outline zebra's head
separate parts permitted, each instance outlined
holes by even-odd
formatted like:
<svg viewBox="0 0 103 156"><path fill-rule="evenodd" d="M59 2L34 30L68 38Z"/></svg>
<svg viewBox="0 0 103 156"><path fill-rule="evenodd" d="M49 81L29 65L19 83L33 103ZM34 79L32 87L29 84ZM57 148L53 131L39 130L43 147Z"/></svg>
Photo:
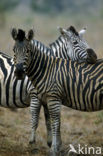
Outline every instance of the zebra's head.
<svg viewBox="0 0 103 156"><path fill-rule="evenodd" d="M16 68L15 71L15 76L19 79L23 79L25 75L25 71L28 66L30 63L29 57L31 60L31 56L32 57L30 52L32 51L31 48L32 50L32 46L31 42L32 44L31 40L33 39L34 35L34 31L31 29L29 30L27 35L26 35L24 30L20 29L16 30L14 27L11 32L12 38L14 39L15 43L13 48L14 54L14 64Z"/></svg>
<svg viewBox="0 0 103 156"><path fill-rule="evenodd" d="M59 30L60 32L64 37L67 41L68 53L72 53L72 52L77 45L79 48L85 49L85 50L89 48L89 46L83 37L84 33L86 32L86 28L83 29L78 32L77 31L73 26L70 26L67 30L63 28L59 27Z"/></svg>
<svg viewBox="0 0 103 156"><path fill-rule="evenodd" d="M67 39L67 43L74 45L79 44L77 45L81 45L81 47L88 48L89 47L87 43L83 37L84 33L85 35L86 29L86 28L81 29L78 33L77 30L72 26L70 26L67 30L63 28L59 27L59 30L62 35Z"/></svg>
<svg viewBox="0 0 103 156"><path fill-rule="evenodd" d="M65 37L67 46L67 52L70 58L70 59L74 60L78 60L79 62L79 59L83 61L88 61L86 62L93 64L91 63L96 63L97 59L97 56L95 52L92 48L89 48L89 46L83 37L83 35L86 31L86 28L83 29L78 32L76 30L73 26L70 26L67 30L63 28L59 28L61 34ZM74 56L75 54L75 58Z"/></svg>

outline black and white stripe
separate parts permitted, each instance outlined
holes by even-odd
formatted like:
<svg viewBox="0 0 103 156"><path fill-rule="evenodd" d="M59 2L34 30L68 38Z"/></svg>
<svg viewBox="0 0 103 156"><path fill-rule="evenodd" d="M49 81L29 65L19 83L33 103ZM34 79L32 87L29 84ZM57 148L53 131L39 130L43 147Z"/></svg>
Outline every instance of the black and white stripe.
<svg viewBox="0 0 103 156"><path fill-rule="evenodd" d="M91 63L96 63L97 57L97 56L93 49L91 49L83 37L83 33L84 34L86 30L84 29L83 29L78 33L74 27L72 26L70 26L67 30L62 28L59 28L59 29L61 33L64 37L66 41L66 43L65 41L66 45L62 51L65 51L66 48L66 52L71 60L74 61L78 61L79 63L83 62L87 62L93 64ZM55 41L54 45L52 45L51 44L51 48L55 45L57 45ZM58 50L59 52L59 47Z"/></svg>
<svg viewBox="0 0 103 156"><path fill-rule="evenodd" d="M12 108L14 107L18 108L22 108L30 106L30 90L34 88L31 83L28 79L27 75L21 82L21 80L17 80L14 75L14 70L13 59L5 54L5 53L0 52L0 106Z"/></svg>
<svg viewBox="0 0 103 156"><path fill-rule="evenodd" d="M36 131L38 124L39 114L41 106L41 104L38 99L36 89L35 91L34 87L31 82L26 75L23 80L17 80L15 76L14 77L14 73L15 67L14 66L13 59L9 56L6 54L2 52L0 52L0 105L1 107L12 108L21 108L30 107L31 116L32 116L31 120L32 128L32 133L30 139L30 143L33 142L35 142L36 132ZM48 111L45 104L44 108L44 112L46 123L47 128L47 132L50 133L49 131L50 127L48 124L49 117L47 111L48 113Z"/></svg>
<svg viewBox="0 0 103 156"><path fill-rule="evenodd" d="M46 49L51 55L52 49L51 49L46 48L43 44L44 48L41 48L40 46L32 44L33 32L31 29L28 34L28 38L25 37L25 32L21 30L18 31L19 35L21 36L22 40L23 41L19 41L19 36L15 39L13 33L12 36L15 41L14 50L15 59L14 60L16 68L16 76L19 77L18 72L22 71L23 69L22 75L26 73L33 84L36 88L38 93L38 97L42 102L47 103L50 115L52 132L52 148L51 146L52 154L53 156L57 156L61 144L60 123L60 115L61 105L66 105L64 106L70 107L77 110L86 111L95 111L102 110L103 108L103 95L102 97L103 91L103 60L98 60L96 64L91 65L86 63L79 64L70 60L67 60L46 55ZM19 70L18 68L18 64L23 64ZM22 52L23 57L21 60L21 54ZM25 48L25 52L21 51ZM32 34L31 36L30 38L30 34ZM21 47L22 44L22 49Z"/></svg>
<svg viewBox="0 0 103 156"><path fill-rule="evenodd" d="M33 87L33 94L31 91L29 87L29 85L32 89L31 84L31 83L28 79L28 77L25 77L24 80L20 81L14 78L14 66L13 61L10 57L3 53L1 53L1 62L2 68L1 72L2 72L4 77L2 79L0 84L1 92L0 91L1 97L1 105L7 107L14 107L16 108L27 107L30 105L32 117L32 133L31 137L30 142L35 142L36 131L38 123L39 114L41 106L41 102L40 104L38 100L37 98L36 91ZM67 49L67 41L64 36L61 35L56 41L50 44L51 51L49 48L45 48L45 47L41 42L34 40L32 42L33 45L38 47L48 55L52 55L55 56L69 59L69 57ZM45 105L44 108L44 112L46 120L46 124L47 128L48 138L50 138L49 135L50 133L51 135L50 126L48 120L50 120L48 115L47 114L48 110ZM48 145L49 144L51 144L51 140L48 139ZM5 83L2 82L6 79ZM25 51L25 48L22 50ZM29 96L32 95L32 98ZM22 59L22 55L21 53L21 57ZM31 106L30 104L31 101ZM37 104L38 102L39 104ZM3 94L4 93L6 94Z"/></svg>
<svg viewBox="0 0 103 156"><path fill-rule="evenodd" d="M84 32L85 34L85 29L80 30L78 34L78 31L77 33L74 27L72 26L67 29L67 30L60 28L60 31L62 35L58 37L58 39L53 42L54 43L49 44L49 47L45 47L41 42L36 40L32 40L32 45L33 43L35 47L36 46L42 51L48 55L50 55L61 58L66 59L71 59L73 61L83 62L88 61L88 51L90 50L89 46L83 37ZM67 34L68 32L67 36L69 33L69 36L67 37L63 32L65 30ZM70 38L70 34L71 32L72 36ZM92 60L90 60L91 62L89 63L92 63ZM69 37L69 40L68 38Z"/></svg>

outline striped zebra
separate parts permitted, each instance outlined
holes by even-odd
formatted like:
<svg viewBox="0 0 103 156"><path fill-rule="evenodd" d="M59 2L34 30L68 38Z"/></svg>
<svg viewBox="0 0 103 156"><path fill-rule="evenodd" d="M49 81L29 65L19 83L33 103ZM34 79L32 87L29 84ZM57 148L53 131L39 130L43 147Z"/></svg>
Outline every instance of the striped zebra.
<svg viewBox="0 0 103 156"><path fill-rule="evenodd" d="M31 119L32 131L30 139L30 143L35 142L36 132L36 130L38 126L38 119L41 106L41 104L38 99L37 96L36 89L35 91L34 87L31 82L26 75L23 80L17 80L14 75L14 69L15 71L13 60L11 57L6 54L2 52L0 52L0 105L1 107L12 108L25 108L30 106L30 110L32 118ZM48 139L49 139L50 128L49 121L48 122L49 118L50 120L48 110L45 104L44 106L43 104L44 108L44 113L46 122L47 132L47 139L48 145L49 143ZM38 106L40 107L37 107Z"/></svg>
<svg viewBox="0 0 103 156"><path fill-rule="evenodd" d="M102 110L103 108L103 60L99 60L94 64L83 63L79 64L78 63L73 61L55 57L46 55L45 52L46 48L48 52L48 50L45 46L42 49L40 46L36 46L32 44L32 40L34 35L33 30L29 30L27 37L25 36L25 32L22 30L18 32L17 31L16 29L13 29L11 34L12 34L13 39L15 40L14 48L14 63L16 67L16 76L21 78L26 74L32 82L35 87L36 88L38 93L38 97L42 102L47 103L47 104L49 111L51 121L52 135L52 141L51 152L52 156L56 156L59 154L59 150L62 142L61 140L60 125L60 118L61 106L64 105L71 108L82 111L95 111ZM51 53L51 48L49 53Z"/></svg>
<svg viewBox="0 0 103 156"><path fill-rule="evenodd" d="M4 53L0 52L1 69L0 74L1 72L0 83L0 95L1 99L0 102L0 106L10 108L22 108L30 106L32 106L30 108L32 116L32 131L30 139L30 143L34 143L36 140L36 130L38 125L39 111L40 113L41 104L43 103L39 103L38 99L37 98L36 91L33 86L31 88L31 83L26 76L23 81L18 81L18 80L14 78L14 66L12 58ZM46 51L46 54L69 59L68 51L67 50L67 41L62 34L56 41L50 44L50 48L52 48L51 54L50 52L49 54L50 50ZM44 106L43 104L45 117L46 122L47 132L47 143L50 147L51 143L51 133L50 118L48 115L48 110L45 104ZM33 44L36 46L43 48L42 46L43 46L39 41L33 40ZM79 33L79 36L77 37L81 36L81 33L82 31L84 35L84 30L83 28ZM12 95L12 98L9 96ZM37 104L38 102L39 104ZM33 97L30 97L31 96ZM30 104L31 102L31 105Z"/></svg>
<svg viewBox="0 0 103 156"><path fill-rule="evenodd" d="M92 50L84 39L83 36L84 32L85 34L86 29L87 28L85 28L78 33L76 29L72 26L70 26L67 30L59 27L59 30L60 32L64 37L67 43L67 49L66 47L67 53L70 59L74 61L78 61L78 63L81 63L86 61L87 62L93 64L91 63L96 63L97 57L97 56L93 49Z"/></svg>

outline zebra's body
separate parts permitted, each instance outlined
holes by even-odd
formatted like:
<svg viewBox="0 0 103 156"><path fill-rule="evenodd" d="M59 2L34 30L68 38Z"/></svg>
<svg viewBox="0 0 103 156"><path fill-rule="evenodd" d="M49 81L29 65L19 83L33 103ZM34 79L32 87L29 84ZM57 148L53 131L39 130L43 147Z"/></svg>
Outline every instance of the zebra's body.
<svg viewBox="0 0 103 156"><path fill-rule="evenodd" d="M20 81L14 78L14 64L12 58L4 53L0 52L0 58L1 62L0 67L1 67L0 76L0 98L1 96L0 102L0 106L10 108L19 108L26 107L30 106L30 102L31 102L31 106L30 108L32 116L32 132L30 140L30 142L35 142L36 132L37 127L39 118L39 114L41 106L42 103L38 101L36 91L29 80L28 81L28 77L25 77L24 80ZM44 45L39 42L40 41L33 40L34 47L35 46L41 47L42 50L44 47L44 52L48 55L65 58L69 59L69 57L67 49L67 44L68 44L66 39L62 34L56 41L50 44L50 47L52 50L46 48L46 51ZM49 135L51 135L51 128L49 122L49 118L48 111L47 107L43 105L46 122L48 139L48 144L50 147L51 141ZM32 97L29 96L31 95ZM37 106L38 104L38 108Z"/></svg>
<svg viewBox="0 0 103 156"><path fill-rule="evenodd" d="M77 110L86 111L95 111L102 110L103 108L103 60L97 61L97 63L93 65L92 65L85 63L79 64L70 60L66 60L46 55L44 49L39 46L34 46L31 42L33 35L28 34L28 38L25 38L25 34L21 32L21 36L22 40L19 40L19 38L15 39L13 34L13 37L16 41L14 48L14 59L16 67L17 76L19 77L19 72L24 69L25 72L36 88L38 93L38 97L45 103L47 103L50 115L51 120L52 136L52 154L53 156L57 156L61 144L60 123L60 114L61 106L62 104L68 107L70 107ZM18 69L18 65L22 64L21 68ZM47 48L47 51L51 54L51 49L50 52L49 52ZM22 58L20 57L22 54ZM23 72L22 75L23 77Z"/></svg>
<svg viewBox="0 0 103 156"><path fill-rule="evenodd" d="M15 76L14 75L14 69L15 71L14 63L12 58L6 54L2 52L0 52L0 105L1 107L12 108L23 108L30 107L31 116L32 134L31 132L30 142L35 141L36 134L36 130L38 125L39 111L40 113L41 104L38 99L36 90L26 75L23 80L17 80ZM48 129L50 129L50 127L48 123L49 117L47 111L48 113L48 111L45 104L44 108L44 112L46 123L47 129L47 133L50 133ZM48 143L49 145L49 140Z"/></svg>
<svg viewBox="0 0 103 156"><path fill-rule="evenodd" d="M69 56L70 51L69 48L69 44L71 47L72 43L73 42L68 42L68 40L63 36L65 35L60 35L54 42L49 45L49 47L45 47L44 44L43 45L40 41L34 40L32 40L32 44L35 46L36 46L47 55L53 56L66 59L70 59L70 54ZM85 30L83 29L78 33L78 37L77 35L75 39L75 32L74 33L74 40L76 40L78 43L79 45L81 39L81 42L80 46L84 47L85 50L87 46L88 49L88 45L86 41L84 40L83 35L84 34L83 32L81 37L81 31ZM45 120L47 120L46 124L47 128L48 141L48 145L51 146L51 128L49 119L50 119L49 115L48 115L48 119ZM45 108L44 106L45 112L44 110L45 114L46 118L47 116L46 114L48 114L48 109L47 107ZM35 137L31 137L31 141L32 143L35 142ZM36 112L40 112L37 110L40 110L40 108L38 107L35 108L38 109L34 111ZM37 125L36 123L38 120L39 119L35 120L35 125ZM35 136L34 133L35 132L32 132L32 136ZM84 58L82 58L80 59L84 61ZM68 28L68 32L69 30L71 28ZM43 102L42 100L41 105ZM40 115L36 116L39 117L39 116ZM79 37L80 39L78 39ZM79 42L77 41L79 40ZM35 127L34 129L36 129ZM73 37L72 38L73 40Z"/></svg>

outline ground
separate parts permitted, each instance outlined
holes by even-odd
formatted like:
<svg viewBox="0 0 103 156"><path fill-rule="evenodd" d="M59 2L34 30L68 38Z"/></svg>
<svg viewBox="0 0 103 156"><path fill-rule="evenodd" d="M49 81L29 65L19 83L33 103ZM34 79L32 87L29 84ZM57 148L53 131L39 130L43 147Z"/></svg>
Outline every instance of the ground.
<svg viewBox="0 0 103 156"><path fill-rule="evenodd" d="M33 156L31 155L40 156L46 156L48 152L49 149L46 142L46 131L44 118L43 114L43 110L41 111L39 125L37 132L37 141L36 145L31 147L28 143L31 130L30 125L30 119L29 108L23 109L21 109L15 112L16 111L7 110L9 109L0 108L0 156ZM77 150L79 144L84 147L91 147L91 146L95 148L95 153L97 147L101 147L103 150L103 112L87 113L76 111L73 110L65 107L62 108L61 121L61 130L63 145L61 150L64 156L69 156L68 152L70 148L69 144L75 145L74 146ZM91 156L93 152L92 150L90 156ZM102 152L100 156L102 156L103 154Z"/></svg>

